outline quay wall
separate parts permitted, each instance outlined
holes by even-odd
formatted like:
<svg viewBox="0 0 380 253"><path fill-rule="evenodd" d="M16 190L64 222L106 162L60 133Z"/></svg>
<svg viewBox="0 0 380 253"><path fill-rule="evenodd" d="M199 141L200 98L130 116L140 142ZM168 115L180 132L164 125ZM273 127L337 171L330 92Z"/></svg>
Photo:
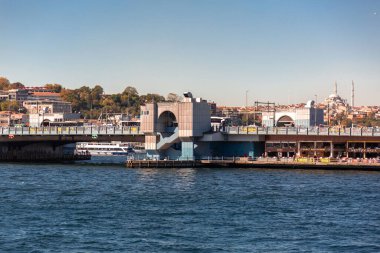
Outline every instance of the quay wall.
<svg viewBox="0 0 380 253"><path fill-rule="evenodd" d="M129 168L227 168L246 168L269 169L293 169L316 170L349 170L372 171L380 172L380 163L345 163L333 162L329 163L321 162L299 162L269 161L265 162L259 161L251 161L244 159L235 158L228 160L157 160L130 160L126 162L126 167Z"/></svg>

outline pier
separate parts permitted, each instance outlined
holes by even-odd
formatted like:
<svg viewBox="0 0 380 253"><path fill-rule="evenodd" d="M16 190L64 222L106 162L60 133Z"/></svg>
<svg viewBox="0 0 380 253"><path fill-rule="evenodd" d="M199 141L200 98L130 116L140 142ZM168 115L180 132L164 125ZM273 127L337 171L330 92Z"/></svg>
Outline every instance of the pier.
<svg viewBox="0 0 380 253"><path fill-rule="evenodd" d="M351 170L374 171L380 171L380 161L376 160L365 160L361 161L353 160L344 161L326 158L320 158L316 159L312 158L300 158L295 160L291 159L267 159L265 158L253 159L245 157L234 157L232 158L221 158L186 160L130 160L126 161L126 167L129 168L257 168L266 169L270 168L275 169L301 169L324 170Z"/></svg>

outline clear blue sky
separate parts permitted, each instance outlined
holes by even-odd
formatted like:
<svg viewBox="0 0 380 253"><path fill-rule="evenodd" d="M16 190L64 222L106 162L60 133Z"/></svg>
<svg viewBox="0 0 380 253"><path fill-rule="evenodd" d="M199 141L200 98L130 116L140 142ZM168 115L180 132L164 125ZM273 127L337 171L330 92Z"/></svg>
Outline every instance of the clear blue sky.
<svg viewBox="0 0 380 253"><path fill-rule="evenodd" d="M379 105L380 89L380 0L374 0L265 0L260 1L218 0L137 0L133 1L87 0L0 0L0 76L5 76L12 82L19 81L28 86L58 83L70 88L86 85L91 86L101 84L107 93L121 92L128 85L136 87L141 95L152 91L165 95L170 92L181 93L190 89L195 95L227 105L244 105L246 89L250 103L256 100L273 101L277 103L299 103L318 96L318 101L332 93L334 80L338 81L338 93L349 99L352 79L356 85L356 104Z"/></svg>

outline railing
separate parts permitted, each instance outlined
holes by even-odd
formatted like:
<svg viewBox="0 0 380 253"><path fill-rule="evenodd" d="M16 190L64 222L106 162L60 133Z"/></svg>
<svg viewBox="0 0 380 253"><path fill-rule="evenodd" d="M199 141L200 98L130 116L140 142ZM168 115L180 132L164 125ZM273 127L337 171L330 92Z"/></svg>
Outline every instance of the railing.
<svg viewBox="0 0 380 253"><path fill-rule="evenodd" d="M174 133L172 135L165 137L162 134L160 140L157 144L157 148L158 150L163 149L167 149L169 147L179 139L179 131L177 126L176 128L172 129Z"/></svg>
<svg viewBox="0 0 380 253"><path fill-rule="evenodd" d="M82 126L60 127L57 126L53 127L0 127L0 135L7 135L11 137L17 135L90 135L94 136L101 135L139 135L144 134L140 130L140 128L132 126L124 127L92 126L93 127L86 126Z"/></svg>
<svg viewBox="0 0 380 253"><path fill-rule="evenodd" d="M257 135L307 135L330 136L380 136L380 128L369 128L365 127L361 128L348 128L326 127L313 127L309 128L299 127L260 127L232 126L226 127L219 131L228 134L234 134Z"/></svg>
<svg viewBox="0 0 380 253"><path fill-rule="evenodd" d="M380 137L380 128L347 128L325 127L313 127L309 128L295 127L259 127L234 126L230 127L226 127L219 132L230 134L257 135L306 135L313 136L311 135L326 136L376 136ZM0 127L0 135L12 135L10 136L19 135L95 135L93 136L102 135L141 135L145 134L140 130L140 127L130 126L122 127L110 126L75 126L67 127L69 126L61 127L56 126L54 127Z"/></svg>

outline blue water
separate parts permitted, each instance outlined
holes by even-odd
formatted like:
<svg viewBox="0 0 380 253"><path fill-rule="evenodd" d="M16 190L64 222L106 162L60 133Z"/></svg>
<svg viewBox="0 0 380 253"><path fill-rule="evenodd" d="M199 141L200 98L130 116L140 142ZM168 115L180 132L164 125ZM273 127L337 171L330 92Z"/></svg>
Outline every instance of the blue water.
<svg viewBox="0 0 380 253"><path fill-rule="evenodd" d="M236 169L127 169L119 165L104 166L84 163L77 165L0 164L0 252L380 252L380 173L370 172L315 171L291 170Z"/></svg>

